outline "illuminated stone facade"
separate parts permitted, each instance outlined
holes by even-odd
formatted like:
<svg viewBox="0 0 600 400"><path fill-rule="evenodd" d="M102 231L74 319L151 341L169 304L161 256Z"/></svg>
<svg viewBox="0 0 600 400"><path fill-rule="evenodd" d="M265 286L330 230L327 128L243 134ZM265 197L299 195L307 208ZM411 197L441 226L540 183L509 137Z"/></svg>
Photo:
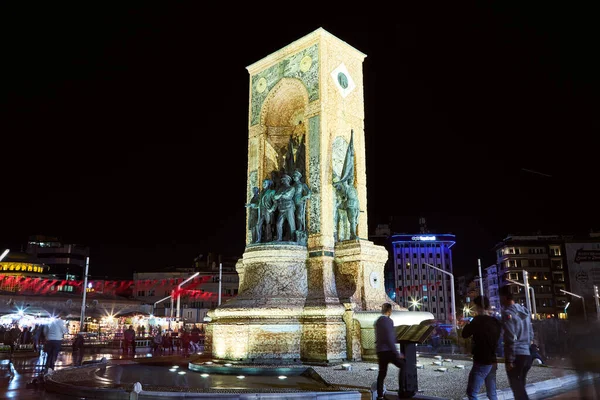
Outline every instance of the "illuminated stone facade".
<svg viewBox="0 0 600 400"><path fill-rule="evenodd" d="M251 201L254 187L261 187L261 182L283 167L289 142L294 138L303 138L306 147L304 180L313 193L307 203L307 246L290 242L252 243L251 230L247 231L245 253L237 266L240 282L239 295L208 314L213 320L207 327L207 347L215 358L260 361L265 359L272 360L328 362L360 358L360 331L353 316L354 311L380 310L382 302L393 303L384 292L383 269L387 256L387 250L368 241L366 181L362 66L365 55L324 30L318 29L248 67L250 76L249 95L249 125L247 203ZM334 231L345 232L348 226L334 227L335 193L333 182L340 177L352 133L355 154L353 186L357 189L360 209L357 231L359 239L336 242Z"/></svg>

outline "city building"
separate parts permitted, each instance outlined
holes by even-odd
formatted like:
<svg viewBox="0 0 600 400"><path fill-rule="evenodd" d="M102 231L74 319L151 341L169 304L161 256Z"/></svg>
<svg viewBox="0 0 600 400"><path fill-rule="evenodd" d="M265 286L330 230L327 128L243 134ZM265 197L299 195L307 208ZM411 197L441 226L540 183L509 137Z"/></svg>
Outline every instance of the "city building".
<svg viewBox="0 0 600 400"><path fill-rule="evenodd" d="M89 255L89 247L76 244L68 244L62 243L60 239L56 237L38 235L29 237L25 252L30 255L39 262L47 266L47 273L59 278L70 280L82 279L84 275L86 260Z"/></svg>
<svg viewBox="0 0 600 400"><path fill-rule="evenodd" d="M569 278L566 268L566 261L564 248L565 244L565 237L560 235L509 235L493 248L496 253L498 274L498 282L500 287L512 284L512 290L515 295L515 301L526 306L523 270L528 272L528 285L533 288L532 305L532 311L536 310L538 318L566 318L565 308L569 298L560 290L569 290ZM522 284L513 284L511 280Z"/></svg>
<svg viewBox="0 0 600 400"><path fill-rule="evenodd" d="M410 310L427 311L432 313L438 321L451 324L453 311L451 292L451 281L449 276L429 266L430 265L453 274L452 257L452 247L455 243L455 236L451 234L439 234L427 233L422 229L420 233L414 234L395 234L390 237L391 251L396 302Z"/></svg>
<svg viewBox="0 0 600 400"><path fill-rule="evenodd" d="M499 287L498 272L497 266L494 264L484 269L485 270L483 278L484 294L488 297L490 301L490 305L491 309L495 312L500 312L501 308L498 291Z"/></svg>
<svg viewBox="0 0 600 400"><path fill-rule="evenodd" d="M235 267L238 259L226 257L219 255L209 254L204 260L201 255L195 259L192 266L187 268L172 268L168 270L159 272L137 272L133 274L133 296L145 304L152 305L154 315L177 319L190 324L204 322L208 310L216 308L220 303L238 295L239 278Z"/></svg>

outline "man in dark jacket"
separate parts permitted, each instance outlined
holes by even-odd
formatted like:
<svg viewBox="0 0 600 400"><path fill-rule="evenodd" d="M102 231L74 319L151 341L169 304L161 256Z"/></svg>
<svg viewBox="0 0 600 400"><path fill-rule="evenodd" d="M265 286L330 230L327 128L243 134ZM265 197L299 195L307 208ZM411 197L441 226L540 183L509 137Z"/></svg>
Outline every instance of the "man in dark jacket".
<svg viewBox="0 0 600 400"><path fill-rule="evenodd" d="M469 400L477 400L479 392L485 381L487 397L491 400L497 400L496 387L496 375L497 367L496 350L502 327L499 320L489 315L490 303L488 298L484 296L478 296L474 301L477 314L470 323L463 328L462 337L467 338L472 337L473 365L469 375L468 383L466 393Z"/></svg>
<svg viewBox="0 0 600 400"><path fill-rule="evenodd" d="M504 333L504 344L505 366L507 373L510 386L514 396L515 400L529 400L525 387L527 374L532 364L532 359L530 353L530 347L534 338L530 312L524 307L514 302L513 296L510 285L506 285L499 289L499 293L500 301L503 307L502 317Z"/></svg>
<svg viewBox="0 0 600 400"><path fill-rule="evenodd" d="M375 333L375 341L379 367L377 382L377 399L384 399L384 392L383 388L385 379L387 374L388 366L391 363L400 369L399 393L403 391L405 386L403 370L406 362L403 355L399 353L396 347L396 343L395 332L393 322L390 316L392 312L392 306L389 302L382 305L382 314L377 320L374 325Z"/></svg>

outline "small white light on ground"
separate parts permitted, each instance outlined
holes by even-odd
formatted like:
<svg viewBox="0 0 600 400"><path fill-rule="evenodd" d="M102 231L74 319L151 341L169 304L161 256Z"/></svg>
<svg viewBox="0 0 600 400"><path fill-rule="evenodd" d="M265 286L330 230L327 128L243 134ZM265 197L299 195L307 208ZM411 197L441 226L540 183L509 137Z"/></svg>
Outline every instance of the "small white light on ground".
<svg viewBox="0 0 600 400"><path fill-rule="evenodd" d="M455 365L455 368L462 369L466 368L465 367L464 365Z"/></svg>
<svg viewBox="0 0 600 400"><path fill-rule="evenodd" d="M210 374L204 373L200 375L202 376L201 377L205 378L210 376L208 375Z"/></svg>
<svg viewBox="0 0 600 400"><path fill-rule="evenodd" d="M435 371L442 372L447 372L447 368L443 367L439 367L441 368L436 368Z"/></svg>
<svg viewBox="0 0 600 400"><path fill-rule="evenodd" d="M203 364L210 365L214 363L212 361L208 361Z"/></svg>
<svg viewBox="0 0 600 400"><path fill-rule="evenodd" d="M229 367L233 365L230 363L225 363L224 366Z"/></svg>
<svg viewBox="0 0 600 400"><path fill-rule="evenodd" d="M246 377L242 375L238 375L237 378L239 379L243 379Z"/></svg>
<svg viewBox="0 0 600 400"><path fill-rule="evenodd" d="M203 353L202 352L198 352L197 355L202 355Z"/></svg>
<svg viewBox="0 0 600 400"><path fill-rule="evenodd" d="M152 354L151 353L147 353L146 356L147 357L152 357Z"/></svg>
<svg viewBox="0 0 600 400"><path fill-rule="evenodd" d="M183 375L187 373L184 371L179 371L178 374Z"/></svg>
<svg viewBox="0 0 600 400"><path fill-rule="evenodd" d="M174 369L178 369L180 367L176 365L175 365L171 367Z"/></svg>
<svg viewBox="0 0 600 400"><path fill-rule="evenodd" d="M178 370L174 368L170 368L172 369L169 369L169 371L174 372Z"/></svg>
<svg viewBox="0 0 600 400"><path fill-rule="evenodd" d="M286 376L282 375L277 378L281 380L288 378Z"/></svg>

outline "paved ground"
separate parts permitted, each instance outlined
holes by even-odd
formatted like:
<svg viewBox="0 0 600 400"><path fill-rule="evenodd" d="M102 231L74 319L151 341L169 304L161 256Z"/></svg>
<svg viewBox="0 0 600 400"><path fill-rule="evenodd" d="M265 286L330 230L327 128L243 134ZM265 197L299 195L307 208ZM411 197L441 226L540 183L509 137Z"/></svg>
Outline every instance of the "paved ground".
<svg viewBox="0 0 600 400"><path fill-rule="evenodd" d="M0 398L30 399L43 400L73 399L73 397L59 396L45 391L42 384L35 383L40 377L44 359L28 353L15 356L11 365L7 359L1 360L0 367ZM418 398L434 397L446 399L464 399L467 379L472 363L467 359L462 360L454 359L443 363L442 367L447 368L445 372L436 371L437 365L433 365L434 359L430 356L421 356L419 361L425 368L418 370L418 379L420 392ZM345 370L338 366L313 366L316 372L328 382L347 390L358 390L364 393L363 399L370 398L368 392L377 375L377 367L376 363L361 362L351 363L351 370ZM528 383L538 382L563 376L573 374L573 370L557 365L553 367L533 367L528 378ZM125 361L126 357L121 356L117 351L103 353L89 354L83 360L100 360L103 356L109 359ZM397 391L397 368L390 365L386 382L388 390ZM57 370L70 366L72 361L70 352L61 352L57 364ZM506 374L501 364L497 376L498 389L508 389L508 384ZM146 353L141 351L135 357L146 357ZM183 358L177 355L173 356L158 356L163 359L167 357ZM553 397L562 400L568 398ZM457 368L462 365L464 369Z"/></svg>

